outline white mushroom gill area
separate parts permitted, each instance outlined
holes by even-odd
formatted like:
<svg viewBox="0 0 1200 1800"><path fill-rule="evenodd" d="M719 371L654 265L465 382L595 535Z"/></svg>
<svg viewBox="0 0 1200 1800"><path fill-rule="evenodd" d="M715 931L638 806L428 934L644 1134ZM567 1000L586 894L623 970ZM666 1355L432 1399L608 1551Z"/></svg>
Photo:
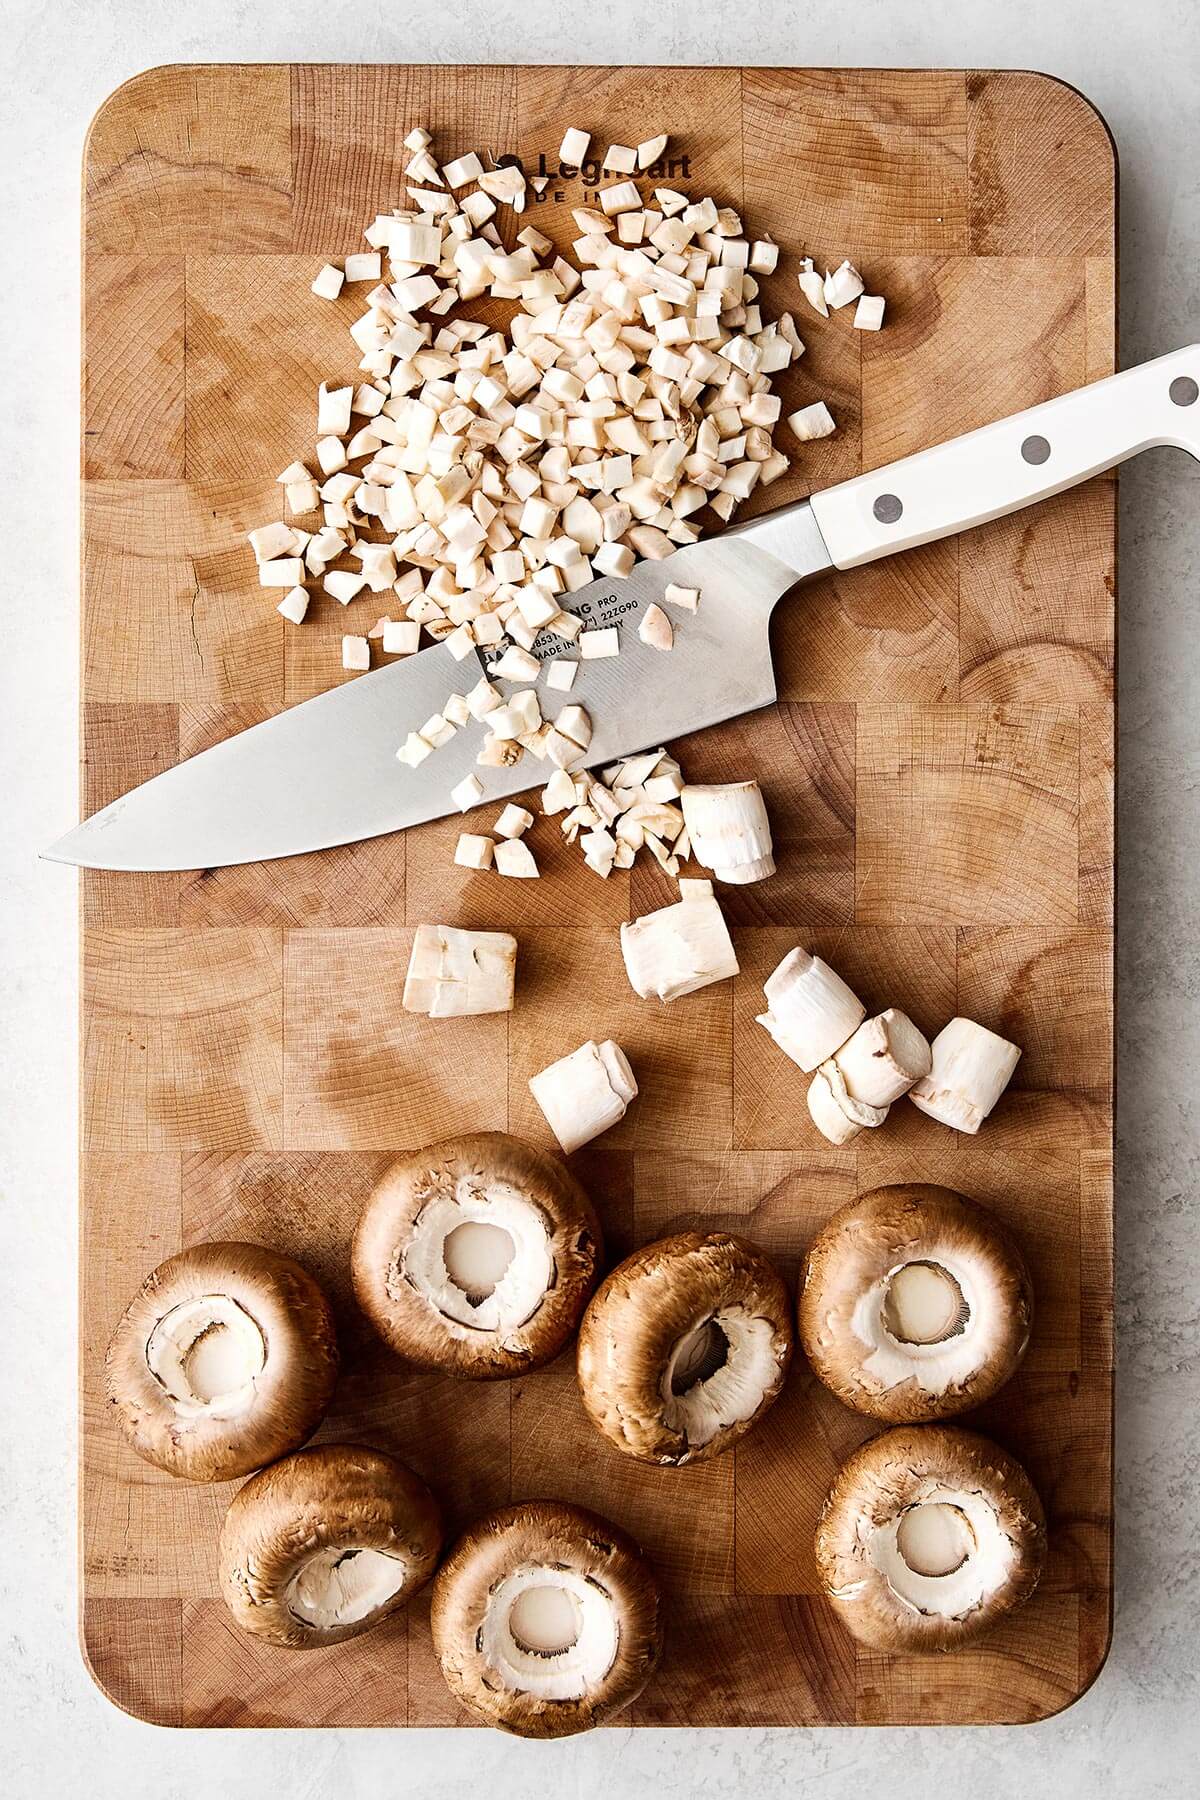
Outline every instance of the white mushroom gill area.
<svg viewBox="0 0 1200 1800"><path fill-rule="evenodd" d="M983 1302L993 1277L981 1258L977 1263L962 1254L932 1254L896 1264L859 1296L852 1313L851 1330L867 1351L860 1365L862 1374L885 1390L912 1379L929 1394L940 1394L969 1380L992 1354L1002 1322Z"/></svg>
<svg viewBox="0 0 1200 1800"><path fill-rule="evenodd" d="M248 1409L254 1399L255 1383L266 1364L266 1342L258 1323L238 1302L224 1294L204 1295L174 1306L157 1321L145 1347L148 1369L175 1402L176 1411L185 1416L223 1418L236 1416Z"/></svg>
<svg viewBox="0 0 1200 1800"><path fill-rule="evenodd" d="M548 1700L572 1700L581 1698L605 1679L616 1657L620 1631L617 1609L611 1596L600 1585L569 1568L527 1564L507 1574L490 1590L478 1644L490 1667L509 1690L531 1693Z"/></svg>
<svg viewBox="0 0 1200 1800"><path fill-rule="evenodd" d="M683 1436L690 1447L701 1448L723 1429L753 1417L778 1375L771 1323L733 1304L698 1322L675 1343L663 1372L661 1387L666 1425ZM721 1345L716 1333L724 1340L724 1355L720 1355Z"/></svg>
<svg viewBox="0 0 1200 1800"><path fill-rule="evenodd" d="M307 1559L286 1586L285 1603L292 1615L304 1624L322 1631L361 1621L391 1599L404 1584L407 1566L403 1558L371 1548L358 1549L333 1546L321 1549Z"/></svg>
<svg viewBox="0 0 1200 1800"><path fill-rule="evenodd" d="M503 1181L479 1182L461 1176L451 1191L439 1191L423 1206L400 1256L400 1272L437 1312L465 1328L494 1333L503 1341L505 1334L523 1325L536 1311L553 1280L554 1266L548 1230L543 1214L520 1191ZM467 1225L491 1228L463 1239L459 1235Z"/></svg>
<svg viewBox="0 0 1200 1800"><path fill-rule="evenodd" d="M872 1531L867 1548L869 1559L898 1599L915 1612L957 1619L976 1609L1008 1579L1014 1551L992 1502L983 1493L950 1489L930 1479L917 1500ZM922 1569L950 1564L945 1573L925 1573ZM911 1567L907 1555L922 1567Z"/></svg>

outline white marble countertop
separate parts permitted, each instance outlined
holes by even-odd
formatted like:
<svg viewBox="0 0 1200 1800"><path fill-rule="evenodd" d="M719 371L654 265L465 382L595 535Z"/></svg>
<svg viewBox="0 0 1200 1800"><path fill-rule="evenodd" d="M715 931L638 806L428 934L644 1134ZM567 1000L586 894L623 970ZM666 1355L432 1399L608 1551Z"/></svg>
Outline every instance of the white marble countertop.
<svg viewBox="0 0 1200 1800"><path fill-rule="evenodd" d="M1195 137L1200 36L1193 0L961 0L953 8L908 0L743 0L733 9L704 0L615 0L595 9L536 0L451 0L255 8L230 0L189 7L142 0L7 0L0 116L1 469L11 546L0 567L0 677L8 789L0 813L0 1094L0 1327L6 1433L0 1458L0 1788L17 1800L51 1800L83 1790L95 1800L232 1800L263 1794L352 1797L372 1791L450 1798L481 1778L489 1800L580 1794L687 1796L816 1792L840 1800L881 1779L891 1800L923 1800L952 1788L981 1800L1025 1794L1155 1796L1194 1790L1200 1746L1200 1547L1196 1528L1200 1452L1200 1236L1196 1224L1200 961L1195 928L1200 837L1200 655L1194 570L1200 553L1200 468L1164 451L1142 459L1121 478L1121 994L1117 1276L1119 1365L1117 1621L1111 1658L1090 1693L1059 1718L1024 1730L610 1731L560 1745L532 1746L480 1733L170 1733L128 1720L93 1689L76 1650L74 1607L75 878L34 860L34 849L76 816L76 540L71 499L76 484L79 155L87 120L125 77L155 63L202 60L719 62L1037 67L1073 82L1106 114L1121 152L1121 345L1127 363L1200 337L1200 194Z"/></svg>

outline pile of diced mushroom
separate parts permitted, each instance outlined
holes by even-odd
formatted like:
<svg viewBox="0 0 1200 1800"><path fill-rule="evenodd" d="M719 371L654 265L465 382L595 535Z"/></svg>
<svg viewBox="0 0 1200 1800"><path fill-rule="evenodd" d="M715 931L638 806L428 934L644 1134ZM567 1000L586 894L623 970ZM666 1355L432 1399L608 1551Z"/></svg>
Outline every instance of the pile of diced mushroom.
<svg viewBox="0 0 1200 1800"><path fill-rule="evenodd" d="M417 651L423 630L464 659L473 647L530 646L543 629L574 642L580 627L561 602L594 578L627 576L639 558L659 558L700 537L701 514L720 524L758 487L773 483L789 464L772 437L782 409L770 379L804 352L791 315L763 319L757 278L777 268L778 245L746 235L735 211L654 183L668 141L661 133L634 147L609 145L602 166L618 177L572 215L579 232L568 261L534 225L523 225L508 249L498 227L501 206L521 215L531 186L517 165L486 167L474 151L439 168L425 129L408 133L407 206L378 216L364 233L372 249L321 269L312 287L317 296L337 300L345 284L370 283L365 312L351 325L362 380L318 390L316 470L297 460L279 475L292 525L279 520L250 533L262 586L286 590L277 610L296 624L305 618L313 583L344 607L364 593L387 597L388 612L368 630L343 636L343 667L368 669L373 639L386 657ZM856 300L855 326L878 330L884 307L847 262L823 278L805 258L800 288L821 315ZM800 442L830 434L836 426L823 401L793 413L787 422ZM515 303L507 329L448 314L476 298ZM563 163L581 164L591 139L573 127L562 143ZM646 623L656 648L670 649L672 624L658 607Z"/></svg>

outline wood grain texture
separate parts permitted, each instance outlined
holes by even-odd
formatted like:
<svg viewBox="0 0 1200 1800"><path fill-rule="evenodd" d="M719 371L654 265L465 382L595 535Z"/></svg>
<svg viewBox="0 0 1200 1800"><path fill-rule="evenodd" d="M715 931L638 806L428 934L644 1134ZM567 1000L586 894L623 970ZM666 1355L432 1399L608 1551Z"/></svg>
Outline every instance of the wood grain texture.
<svg viewBox="0 0 1200 1800"><path fill-rule="evenodd" d="M1111 1601L1114 481L1104 477L1029 514L810 587L776 612L779 705L678 746L693 779L760 774L775 823L779 876L724 895L743 973L668 1008L638 1003L623 975L616 924L672 897L656 868L597 882L550 834L539 839L540 883L496 882L450 865L457 820L313 857L236 870L84 880L81 1559L83 1648L96 1680L119 1706L166 1725L471 1725L440 1679L423 1595L387 1627L341 1649L298 1658L238 1635L217 1595L213 1544L232 1487L186 1488L138 1461L109 1426L100 1381L104 1342L144 1272L184 1244L227 1236L273 1244L305 1261L331 1293L345 1358L335 1406L319 1437L379 1443L431 1480L455 1524L506 1500L546 1493L599 1506L643 1538L668 1589L667 1655L626 1721L638 1725L996 1722L1046 1717L1085 1689L1106 1655ZM671 132L675 184L735 205L786 248L763 302L795 310L809 353L779 381L786 409L825 396L840 430L802 449L758 511L1113 369L1115 161L1103 122L1077 93L1043 76L997 72L336 67L159 68L119 89L94 121L85 157L83 803L89 811L161 768L342 678L333 648L349 617L330 605L293 631L255 585L244 533L281 512L277 473L310 438L316 382L351 374L345 328L358 305L309 295L317 265L357 247L364 222L402 197L405 131L426 122L443 154L515 148L552 175L533 222L564 244L584 185L557 172L563 127L581 123L605 142ZM550 1146L527 1076L590 1034L617 1036L634 1062L642 1094L621 1125L573 1161L599 1208L611 1260L663 1233L699 1224L746 1232L794 1279L806 1243L838 1206L883 1181L940 1180L992 1206L1023 1244L1038 1292L1034 1337L1023 1371L974 1421L1025 1460L1051 1515L1047 1578L1031 1605L972 1649L932 1661L857 1650L816 1588L812 1526L836 1466L871 1431L797 1364L776 1409L726 1460L672 1473L623 1460L586 1424L568 1356L521 1382L467 1387L408 1368L379 1345L353 1303L346 1258L354 1219L390 1156L462 1126L510 1129ZM798 939L834 963L873 1009L896 1003L930 1033L962 1009L1025 1046L1012 1088L978 1139L961 1138L900 1103L883 1129L834 1150L810 1126L800 1080L754 1023L764 976ZM518 933L518 1008L510 1017L430 1023L399 1004L412 929L428 919ZM890 308L877 338L807 316L792 275L803 252L857 261Z"/></svg>

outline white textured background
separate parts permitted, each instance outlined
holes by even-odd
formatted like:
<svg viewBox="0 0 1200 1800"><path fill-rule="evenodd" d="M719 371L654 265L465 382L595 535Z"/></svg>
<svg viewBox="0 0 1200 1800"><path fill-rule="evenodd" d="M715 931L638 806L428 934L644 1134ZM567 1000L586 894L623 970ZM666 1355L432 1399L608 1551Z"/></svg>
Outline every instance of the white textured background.
<svg viewBox="0 0 1200 1800"><path fill-rule="evenodd" d="M86 123L103 98L131 73L157 63L194 60L727 62L1038 67L1077 84L1106 114L1121 151L1122 354L1125 364L1200 337L1200 13L1193 0L735 0L606 0L598 6L546 0L329 0L253 6L234 0L4 0L0 23L0 923L0 1793L24 1800L84 1794L95 1800L240 1800L244 1796L456 1796L477 1783L489 1800L800 1794L843 1800L877 1783L891 1800L1133 1797L1195 1794L1200 1776L1200 1229L1197 1224L1197 1071L1200 1067L1197 861L1200 856L1200 469L1165 451L1144 458L1121 478L1120 1081L1118 1193L1118 1589L1114 1650L1093 1691L1060 1718L1024 1730L608 1731L558 1746L530 1746L482 1733L171 1733L129 1721L94 1691L77 1654L74 1623L75 879L66 869L36 863L35 850L76 818L76 485L79 156Z"/></svg>

